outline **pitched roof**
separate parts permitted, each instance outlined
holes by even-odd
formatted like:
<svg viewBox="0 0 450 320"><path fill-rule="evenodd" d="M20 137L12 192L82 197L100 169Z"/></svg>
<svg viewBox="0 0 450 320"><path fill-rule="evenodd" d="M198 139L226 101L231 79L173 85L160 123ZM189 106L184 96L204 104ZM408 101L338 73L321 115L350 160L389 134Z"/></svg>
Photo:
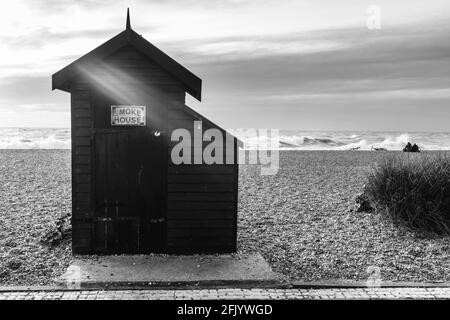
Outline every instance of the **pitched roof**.
<svg viewBox="0 0 450 320"><path fill-rule="evenodd" d="M65 91L69 91L70 80L77 75L77 71L79 67L92 65L112 54L124 46L131 46L159 65L162 68L182 83L185 87L187 92L195 98L201 101L201 96L202 80L148 41L131 29L129 15L127 14L126 30L125 30L90 52L75 61L59 71L52 75L52 89L59 89Z"/></svg>

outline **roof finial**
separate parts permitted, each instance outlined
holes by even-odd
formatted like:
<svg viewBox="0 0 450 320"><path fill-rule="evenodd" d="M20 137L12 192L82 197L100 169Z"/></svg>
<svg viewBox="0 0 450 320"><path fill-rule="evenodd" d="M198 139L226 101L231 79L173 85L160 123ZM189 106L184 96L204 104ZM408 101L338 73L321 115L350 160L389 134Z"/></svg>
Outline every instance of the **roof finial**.
<svg viewBox="0 0 450 320"><path fill-rule="evenodd" d="M129 8L127 8L127 13L126 28L127 30L131 30L130 15Z"/></svg>

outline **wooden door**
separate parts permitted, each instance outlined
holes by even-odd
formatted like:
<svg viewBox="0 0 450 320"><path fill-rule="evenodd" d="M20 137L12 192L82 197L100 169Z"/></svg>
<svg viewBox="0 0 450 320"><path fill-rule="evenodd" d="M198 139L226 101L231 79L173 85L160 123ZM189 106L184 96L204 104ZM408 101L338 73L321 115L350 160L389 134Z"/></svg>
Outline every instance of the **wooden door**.
<svg viewBox="0 0 450 320"><path fill-rule="evenodd" d="M133 200L129 192L133 187L133 182L129 175L130 161L128 154L128 150L129 134L126 132L104 131L95 134L95 174L94 178L95 192L95 214L96 218L95 237L95 243L96 251L105 254L138 252L140 247L139 230L140 219L132 204Z"/></svg>
<svg viewBox="0 0 450 320"><path fill-rule="evenodd" d="M166 154L162 136L155 133L154 125L149 120L146 127L111 127L106 125L102 128L102 123L107 123L102 120L97 123L99 128L95 129L94 140L95 172L94 176L96 224L95 233L96 252L108 254L123 253L127 254L164 252L166 245L166 194L165 190ZM100 117L107 116L111 105L118 102L103 98L98 102L105 111Z"/></svg>

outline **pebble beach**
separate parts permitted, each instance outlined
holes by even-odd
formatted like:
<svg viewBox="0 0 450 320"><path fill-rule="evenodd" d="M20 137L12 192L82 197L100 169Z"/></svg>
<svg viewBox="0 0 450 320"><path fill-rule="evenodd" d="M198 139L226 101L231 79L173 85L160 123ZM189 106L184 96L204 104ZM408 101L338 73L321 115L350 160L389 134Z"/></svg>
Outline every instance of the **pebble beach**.
<svg viewBox="0 0 450 320"><path fill-rule="evenodd" d="M373 163L381 159L387 153L364 151L282 151L280 155L280 170L275 176L260 176L260 167L253 165L241 165L240 170L239 194L238 247L240 252L259 251L274 269L290 280L313 281L340 280L346 281L365 280L368 276L368 270L378 270L382 281L450 281L450 242L448 237L427 237L403 230L382 219L377 213L355 212L355 198L362 190L365 174ZM64 271L71 261L70 236L52 245L43 241L54 228L60 217L71 215L71 181L70 150L0 150L0 285L48 285Z"/></svg>
<svg viewBox="0 0 450 320"><path fill-rule="evenodd" d="M381 280L388 281L450 281L450 237L430 237L399 229L383 219L376 213L355 212L355 197L361 193L365 182L365 176L372 164L386 156L390 152L350 151L292 151L280 153L280 170L276 176L261 176L256 166L241 166L239 212L239 243L242 250L258 249L274 269L292 279L304 281L321 281L332 280L365 281L371 273L378 272Z"/></svg>
<svg viewBox="0 0 450 320"><path fill-rule="evenodd" d="M0 150L0 285L43 285L50 284L54 278L64 272L71 259L71 253L70 238L66 238L63 242L56 246L50 246L41 242L54 228L59 218L71 213L71 161L70 150Z"/></svg>

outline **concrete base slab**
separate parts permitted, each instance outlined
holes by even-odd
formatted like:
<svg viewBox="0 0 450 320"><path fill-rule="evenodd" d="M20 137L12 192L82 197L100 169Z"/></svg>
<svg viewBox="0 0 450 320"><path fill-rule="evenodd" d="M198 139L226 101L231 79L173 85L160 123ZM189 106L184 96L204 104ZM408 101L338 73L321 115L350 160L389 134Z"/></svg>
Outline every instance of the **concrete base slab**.
<svg viewBox="0 0 450 320"><path fill-rule="evenodd" d="M196 287L215 286L262 286L279 285L282 279L280 275L274 273L269 265L259 253L251 254L205 255L174 256L170 255L134 255L112 256L82 256L75 258L65 273L56 280L57 285L70 289L89 288L146 287L160 287L175 286Z"/></svg>

